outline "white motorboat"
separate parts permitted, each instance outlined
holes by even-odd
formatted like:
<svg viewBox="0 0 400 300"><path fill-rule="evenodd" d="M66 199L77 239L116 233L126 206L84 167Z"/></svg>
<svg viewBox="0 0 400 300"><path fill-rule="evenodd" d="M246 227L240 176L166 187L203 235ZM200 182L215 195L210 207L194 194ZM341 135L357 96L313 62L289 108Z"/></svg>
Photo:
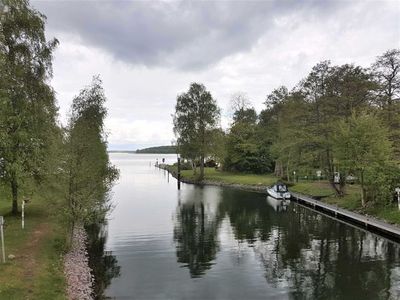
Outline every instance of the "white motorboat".
<svg viewBox="0 0 400 300"><path fill-rule="evenodd" d="M282 183L279 183L267 188L267 193L271 196L276 199L290 199L291 197L291 195L289 191L288 190L286 185Z"/></svg>

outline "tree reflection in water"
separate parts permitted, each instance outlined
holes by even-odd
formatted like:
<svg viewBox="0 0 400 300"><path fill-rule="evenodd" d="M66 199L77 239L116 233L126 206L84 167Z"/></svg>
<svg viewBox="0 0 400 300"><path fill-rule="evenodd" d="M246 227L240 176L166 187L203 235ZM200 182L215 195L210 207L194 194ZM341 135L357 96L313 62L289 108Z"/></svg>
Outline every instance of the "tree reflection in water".
<svg viewBox="0 0 400 300"><path fill-rule="evenodd" d="M107 232L105 229L105 225L101 223L97 223L86 227L88 238L89 265L92 271L92 275L94 276L94 293L95 299L101 300L102 299L106 299L104 293L106 289L110 284L112 279L120 276L120 267L116 258L116 257L109 252L105 252L105 245L107 238Z"/></svg>
<svg viewBox="0 0 400 300"><path fill-rule="evenodd" d="M189 196L190 201L179 201L176 214L176 218L174 230L174 240L176 244L176 249L177 261L186 265L189 269L191 277L201 277L206 271L212 267L217 252L219 248L219 244L217 239L217 235L219 224L219 218L215 215L215 211L208 205L203 194L203 190L197 191Z"/></svg>
<svg viewBox="0 0 400 300"><path fill-rule="evenodd" d="M193 277L201 277L214 264L219 247L218 238L219 229L224 218L230 220L224 224L230 224L235 240L246 243L253 249L265 270L265 277L269 285L276 287L286 287L290 292L292 298L299 299L400 299L400 246L374 235L341 223L294 204L283 208L264 196L230 189L222 189L217 198L210 200L203 192L196 189L192 194L187 195L186 199L191 199L178 205L174 234L174 239L176 243L178 262L185 263ZM207 209L213 202L214 209ZM231 232L221 227L226 232Z"/></svg>

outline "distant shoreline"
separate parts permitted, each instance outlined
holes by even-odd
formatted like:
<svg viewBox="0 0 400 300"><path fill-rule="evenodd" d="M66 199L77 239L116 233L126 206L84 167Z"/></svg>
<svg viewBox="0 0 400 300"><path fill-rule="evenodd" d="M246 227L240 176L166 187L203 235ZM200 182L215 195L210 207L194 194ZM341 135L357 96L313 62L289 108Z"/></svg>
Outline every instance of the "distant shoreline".
<svg viewBox="0 0 400 300"><path fill-rule="evenodd" d="M153 152L148 152L144 153L142 152L138 152L134 150L110 150L106 152L111 153L117 153L134 154L161 154L159 155L164 154L175 154L176 156L176 153L165 153L157 152L159 153Z"/></svg>
<svg viewBox="0 0 400 300"><path fill-rule="evenodd" d="M109 150L108 153L129 153L148 154L176 154L176 146L158 146L154 147L151 147L142 149L132 150Z"/></svg>

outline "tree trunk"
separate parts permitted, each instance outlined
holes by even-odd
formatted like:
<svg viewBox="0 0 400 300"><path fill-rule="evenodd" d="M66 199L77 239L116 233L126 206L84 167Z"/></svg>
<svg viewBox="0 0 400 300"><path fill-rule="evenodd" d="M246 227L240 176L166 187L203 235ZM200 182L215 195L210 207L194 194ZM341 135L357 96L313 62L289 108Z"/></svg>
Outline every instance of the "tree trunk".
<svg viewBox="0 0 400 300"><path fill-rule="evenodd" d="M275 163L275 168L274 172L275 176L280 178L283 177L284 173L283 175L283 167L281 162L277 160Z"/></svg>
<svg viewBox="0 0 400 300"><path fill-rule="evenodd" d="M290 182L290 178L289 167L289 161L286 166L286 173L287 181Z"/></svg>
<svg viewBox="0 0 400 300"><path fill-rule="evenodd" d="M347 173L343 172L343 176L340 176L340 181L339 179L340 187L340 195L343 196L345 195L346 189L346 181Z"/></svg>
<svg viewBox="0 0 400 300"><path fill-rule="evenodd" d="M361 199L362 207L365 207L366 202L365 200L366 192L365 194L364 179L364 175L362 170L360 174L361 176L360 175L361 183L361 190L362 188Z"/></svg>
<svg viewBox="0 0 400 300"><path fill-rule="evenodd" d="M195 160L192 160L191 162L193 173L193 175L196 175L197 173L197 168Z"/></svg>
<svg viewBox="0 0 400 300"><path fill-rule="evenodd" d="M12 213L13 215L17 215L19 213L18 208L18 186L17 179L15 175L15 173L13 173L11 177L11 182L12 200Z"/></svg>
<svg viewBox="0 0 400 300"><path fill-rule="evenodd" d="M341 196L343 196L342 195L340 191L336 185L334 181L334 169L333 164L331 158L331 154L329 149L326 149L326 166L327 164L325 171L328 177L329 182L331 186L334 190L336 194L336 195Z"/></svg>
<svg viewBox="0 0 400 300"><path fill-rule="evenodd" d="M200 174L199 179L200 181L204 179L204 156L201 156L200 159Z"/></svg>

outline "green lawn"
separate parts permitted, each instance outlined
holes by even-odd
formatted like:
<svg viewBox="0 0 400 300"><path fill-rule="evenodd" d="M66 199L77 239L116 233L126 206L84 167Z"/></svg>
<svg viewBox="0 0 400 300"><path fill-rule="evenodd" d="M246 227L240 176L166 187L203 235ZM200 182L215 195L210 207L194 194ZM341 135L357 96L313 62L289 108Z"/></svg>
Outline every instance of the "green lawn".
<svg viewBox="0 0 400 300"><path fill-rule="evenodd" d="M272 175L268 174L264 175L252 174L248 174L228 172L224 172L217 170L214 168L205 168L205 180L207 180L219 182L223 182L229 184L238 184L258 186L262 185L265 186L271 185L277 181L277 178ZM183 170L181 173L184 178L188 178L195 181L196 177L193 174L193 170Z"/></svg>
<svg viewBox="0 0 400 300"><path fill-rule="evenodd" d="M301 181L290 187L291 191L299 193L316 197L326 197L334 195L334 190L333 192L332 188L327 181Z"/></svg>
<svg viewBox="0 0 400 300"><path fill-rule="evenodd" d="M5 235L6 256L13 254L16 258L0 264L0 299L65 299L65 286L61 256L64 249L65 233L64 226L60 223L57 211L60 203L55 200L60 198L60 193L56 188L48 187L42 189L32 195L32 201L25 208L25 230L21 229L21 218L10 215L11 202L9 192L4 187L0 187L0 215L4 215L6 224Z"/></svg>

